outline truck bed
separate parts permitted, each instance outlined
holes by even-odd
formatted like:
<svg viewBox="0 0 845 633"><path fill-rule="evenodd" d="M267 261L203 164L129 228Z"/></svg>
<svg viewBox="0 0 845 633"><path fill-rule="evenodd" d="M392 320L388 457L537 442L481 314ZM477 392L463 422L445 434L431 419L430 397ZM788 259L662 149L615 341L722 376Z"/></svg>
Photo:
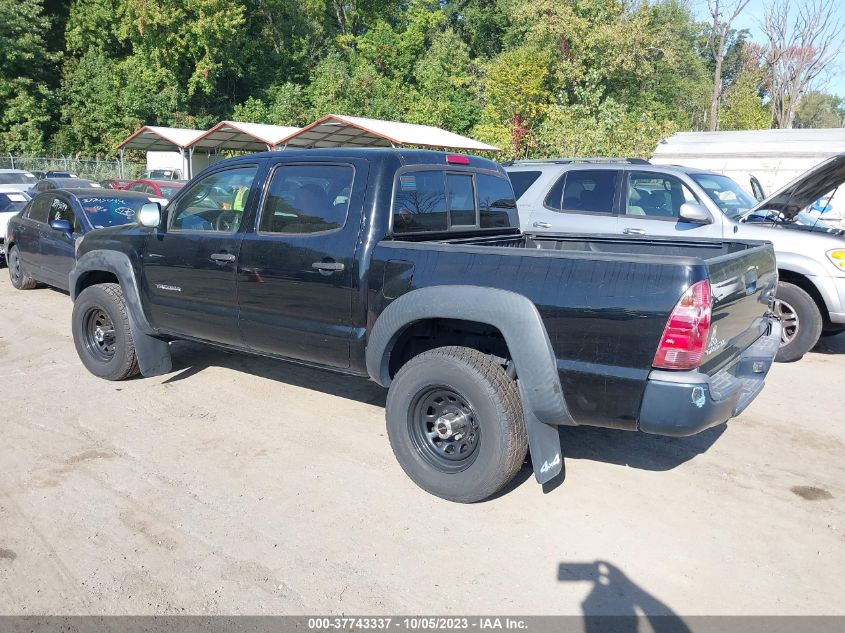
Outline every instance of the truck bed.
<svg viewBox="0 0 845 633"><path fill-rule="evenodd" d="M500 235L433 239L425 241L384 240L375 248L374 261L385 260L392 264L384 269L383 282L391 297L398 294L392 270L396 270L404 290L447 284L485 285L510 290L528 297L538 308L553 347L566 400L577 423L635 430L638 424L637 415L654 356L668 316L687 287L705 278L710 281L713 303L710 343L700 370L713 376L768 331L768 302L777 280L773 250L767 243L724 240L686 240L632 237L549 234ZM385 307L376 301L377 312Z"/></svg>

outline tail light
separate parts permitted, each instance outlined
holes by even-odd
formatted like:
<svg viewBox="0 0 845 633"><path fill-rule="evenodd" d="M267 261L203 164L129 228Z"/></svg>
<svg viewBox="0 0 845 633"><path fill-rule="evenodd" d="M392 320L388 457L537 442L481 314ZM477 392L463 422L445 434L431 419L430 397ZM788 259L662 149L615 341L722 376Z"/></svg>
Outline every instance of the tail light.
<svg viewBox="0 0 845 633"><path fill-rule="evenodd" d="M676 369L689 370L699 366L706 349L711 321L712 299L710 286L707 279L696 283L689 287L670 314L653 361L653 367L663 369Z"/></svg>

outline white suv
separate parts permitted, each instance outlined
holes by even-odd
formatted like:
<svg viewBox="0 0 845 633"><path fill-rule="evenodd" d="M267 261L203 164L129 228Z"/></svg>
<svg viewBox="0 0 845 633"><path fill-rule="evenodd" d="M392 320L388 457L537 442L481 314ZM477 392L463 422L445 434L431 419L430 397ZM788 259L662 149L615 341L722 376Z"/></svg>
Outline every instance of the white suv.
<svg viewBox="0 0 845 633"><path fill-rule="evenodd" d="M821 335L845 332L845 231L829 227L804 210L845 182L845 153L825 161L760 203L728 176L680 166L654 165L639 159L558 159L518 161L504 164L515 190L523 232L551 232L694 238L741 239L771 241L775 247L780 278L775 309L783 323L782 343L777 360L785 361L797 360L813 347Z"/></svg>

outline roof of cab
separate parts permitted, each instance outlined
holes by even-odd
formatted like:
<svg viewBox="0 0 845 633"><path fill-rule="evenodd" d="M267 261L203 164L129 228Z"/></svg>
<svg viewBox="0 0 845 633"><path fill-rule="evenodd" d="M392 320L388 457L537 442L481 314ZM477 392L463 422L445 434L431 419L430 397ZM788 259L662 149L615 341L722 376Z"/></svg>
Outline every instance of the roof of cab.
<svg viewBox="0 0 845 633"><path fill-rule="evenodd" d="M471 154L420 149L376 148L339 147L335 148L288 149L277 151L271 151L235 157L215 164L213 166L251 160L258 158L272 158L282 160L295 160L299 158L325 158L329 159L348 158L361 158L371 160L390 158L398 159L403 165L424 165L439 164L448 165L447 156L454 155L467 156L471 162L468 166L496 170L501 170L500 165L492 160Z"/></svg>

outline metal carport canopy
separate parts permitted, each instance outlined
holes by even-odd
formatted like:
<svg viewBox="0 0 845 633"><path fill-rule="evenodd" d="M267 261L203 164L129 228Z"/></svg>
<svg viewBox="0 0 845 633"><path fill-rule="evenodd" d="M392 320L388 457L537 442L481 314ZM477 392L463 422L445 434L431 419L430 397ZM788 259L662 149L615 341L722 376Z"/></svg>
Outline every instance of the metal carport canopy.
<svg viewBox="0 0 845 633"><path fill-rule="evenodd" d="M333 147L384 147L415 146L448 149L498 152L499 148L435 127L431 126L334 114L330 114L278 141L277 145L288 148Z"/></svg>
<svg viewBox="0 0 845 633"><path fill-rule="evenodd" d="M206 132L202 130L153 126L144 126L131 135L117 146L119 150L132 149L146 151L178 151L183 150L189 146L200 136Z"/></svg>
<svg viewBox="0 0 845 633"><path fill-rule="evenodd" d="M266 151L274 148L283 139L298 131L299 127L273 125L231 121L221 121L191 143L191 150L218 151Z"/></svg>

